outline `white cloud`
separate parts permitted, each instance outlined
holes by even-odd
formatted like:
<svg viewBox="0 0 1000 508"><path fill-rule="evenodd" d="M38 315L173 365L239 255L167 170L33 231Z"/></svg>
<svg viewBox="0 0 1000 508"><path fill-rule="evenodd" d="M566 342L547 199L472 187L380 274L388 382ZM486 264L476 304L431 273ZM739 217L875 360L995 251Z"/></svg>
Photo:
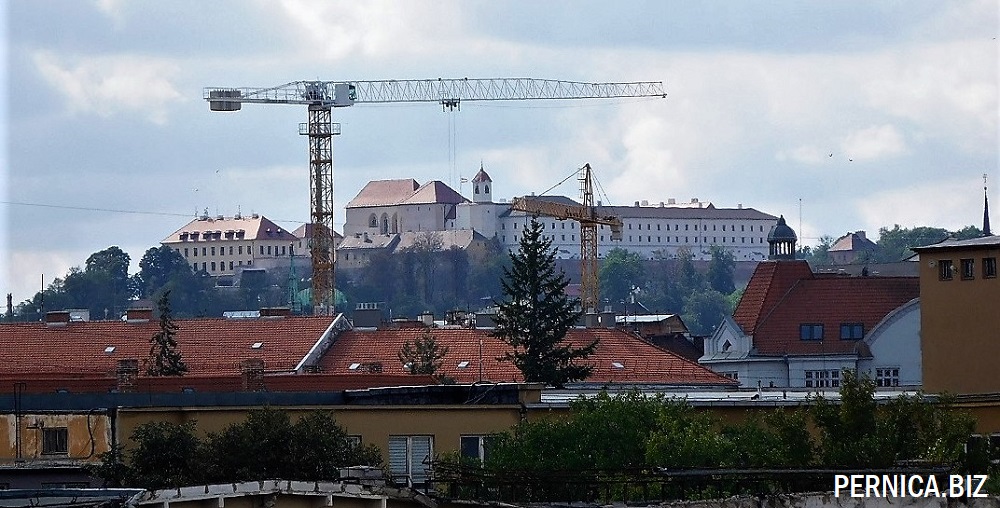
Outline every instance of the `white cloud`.
<svg viewBox="0 0 1000 508"><path fill-rule="evenodd" d="M875 159L900 155L907 151L906 143L898 129L891 125L882 125L865 128L847 135L841 145L841 152L851 159L858 161Z"/></svg>
<svg viewBox="0 0 1000 508"><path fill-rule="evenodd" d="M106 118L120 114L137 114L156 124L167 124L169 106L184 99L171 80L179 71L179 66L171 60L137 55L111 55L82 58L72 64L50 51L38 51L32 56L36 67L44 79L64 96L69 110L74 113L92 113Z"/></svg>
<svg viewBox="0 0 1000 508"><path fill-rule="evenodd" d="M83 265L83 261L89 254L65 250L23 250L14 249L5 251L9 257L7 269L5 273L7 279L4 290L13 294L13 300L14 306L29 299L42 288L43 278L46 288L56 278L62 278L67 275L71 267Z"/></svg>
<svg viewBox="0 0 1000 508"><path fill-rule="evenodd" d="M114 22L116 26L120 26L124 21L123 0L95 0L95 3L98 9L110 18Z"/></svg>
<svg viewBox="0 0 1000 508"><path fill-rule="evenodd" d="M881 227L892 227L895 223L907 228L921 226L939 227L954 231L969 225L981 227L983 204L981 189L982 185L981 177L964 177L958 176L950 178L943 176L936 181L923 183L872 193L857 199L855 205L866 229L876 231Z"/></svg>

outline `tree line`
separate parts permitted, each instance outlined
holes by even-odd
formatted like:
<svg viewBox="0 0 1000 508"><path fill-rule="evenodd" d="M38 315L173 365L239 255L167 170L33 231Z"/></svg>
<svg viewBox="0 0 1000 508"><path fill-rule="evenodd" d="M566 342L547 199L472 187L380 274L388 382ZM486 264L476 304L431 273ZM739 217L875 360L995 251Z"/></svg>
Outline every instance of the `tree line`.
<svg viewBox="0 0 1000 508"><path fill-rule="evenodd" d="M913 255L912 248L937 243L951 236L960 240L982 237L982 230L975 226L967 226L955 231L949 231L943 228L925 227L903 228L897 224L891 228L885 227L879 228L879 238L872 250L865 251L855 260L853 264L882 264L899 262ZM799 247L798 258L808 260L813 266L833 264L829 250L838 239L828 235L819 237L819 243L816 247L805 246Z"/></svg>
<svg viewBox="0 0 1000 508"><path fill-rule="evenodd" d="M710 412L690 406L686 401L632 391L613 395L603 392L592 398L575 400L568 415L522 421L508 431L489 436L484 457L472 459L455 454L442 455L435 464L445 485L441 487L458 497L487 495L493 501L582 501L621 502L630 498L629 489L649 489L646 499L726 497L739 494L786 493L795 487L784 481L791 477L772 477L765 481L750 481L751 474L730 480L711 474L712 470L800 470L803 477L811 470L899 469L913 463L978 474L996 471L986 446L965 448L970 435L974 430L974 419L950 406L949 400L927 401L920 395L901 395L882 404L876 402L874 381L844 371L839 401L814 396L807 405L746 415L739 423L726 423ZM705 470L703 474L681 483L669 483L667 471ZM823 490L829 489L833 479L823 478ZM593 492L596 485L610 487L602 492Z"/></svg>

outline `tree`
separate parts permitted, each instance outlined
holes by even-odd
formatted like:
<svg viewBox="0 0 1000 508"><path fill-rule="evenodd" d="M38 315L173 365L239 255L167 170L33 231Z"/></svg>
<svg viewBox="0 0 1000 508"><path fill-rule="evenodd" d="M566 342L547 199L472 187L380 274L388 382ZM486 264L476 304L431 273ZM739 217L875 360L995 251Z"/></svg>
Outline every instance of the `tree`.
<svg viewBox="0 0 1000 508"><path fill-rule="evenodd" d="M442 359L448 353L448 348L439 346L430 330L426 329L421 337L412 344L406 340L398 353L399 359L408 369L411 374L435 375L442 365Z"/></svg>
<svg viewBox="0 0 1000 508"><path fill-rule="evenodd" d="M728 250L720 246L711 246L711 256L706 277L709 285L712 289L725 295L731 294L735 289L734 277L735 273L735 259L733 254Z"/></svg>
<svg viewBox="0 0 1000 508"><path fill-rule="evenodd" d="M797 254L797 258L805 260L812 266L827 265L831 264L831 259L829 253L829 249L836 240L830 235L824 235L819 238L819 243L816 247L804 246L800 247Z"/></svg>
<svg viewBox="0 0 1000 508"><path fill-rule="evenodd" d="M579 349L563 343L566 333L582 316L577 300L570 300L564 292L570 280L561 272L555 272L555 253L551 248L551 242L542 235L542 225L533 219L528 227L523 230L518 251L510 253L511 267L503 270L502 289L506 299L498 304L493 335L504 341L514 349L503 358L514 363L528 382L542 382L559 387L568 382L585 379L592 371L593 366L574 364L575 360L586 358L596 350L597 340Z"/></svg>
<svg viewBox="0 0 1000 508"><path fill-rule="evenodd" d="M711 289L697 290L685 298L683 320L692 334L702 336L710 335L714 330L732 310L730 302L723 293Z"/></svg>
<svg viewBox="0 0 1000 508"><path fill-rule="evenodd" d="M152 376L182 376L188 370L177 349L177 343L175 338L178 328L172 317L169 298L170 292L166 290L158 301L159 319L159 330L150 339L151 345L148 362L147 373Z"/></svg>
<svg viewBox="0 0 1000 508"><path fill-rule="evenodd" d="M613 302L619 302L624 301L630 297L631 292L634 287L641 287L645 285L642 259L638 253L617 247L610 250L605 256L599 270L600 287L603 299Z"/></svg>
<svg viewBox="0 0 1000 508"><path fill-rule="evenodd" d="M880 263L892 263L901 261L913 254L910 248L936 243L948 237L949 233L946 229L929 227L902 228L897 224L891 229L884 227L879 229L878 251L875 259Z"/></svg>

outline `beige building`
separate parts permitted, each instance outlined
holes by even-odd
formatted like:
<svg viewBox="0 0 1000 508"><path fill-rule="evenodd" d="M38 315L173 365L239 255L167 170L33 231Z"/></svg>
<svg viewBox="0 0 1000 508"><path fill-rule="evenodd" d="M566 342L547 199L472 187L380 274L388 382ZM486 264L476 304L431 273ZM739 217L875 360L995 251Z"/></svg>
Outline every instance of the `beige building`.
<svg viewBox="0 0 1000 508"><path fill-rule="evenodd" d="M268 269L280 266L288 267L290 255L308 256L308 250L302 250L300 239L261 215L226 217L220 216L212 217L205 214L193 220L161 241L161 245L169 247L181 254L195 271L203 271L214 277L231 276L246 268L261 268Z"/></svg>
<svg viewBox="0 0 1000 508"><path fill-rule="evenodd" d="M1000 281L997 277L997 259L1000 255L1000 236L987 236L967 240L948 239L936 244L914 248L919 256L920 274L921 326L921 346L923 358L923 388L930 393L948 392L954 394L1000 394L1000 378L996 375L1000 348Z"/></svg>

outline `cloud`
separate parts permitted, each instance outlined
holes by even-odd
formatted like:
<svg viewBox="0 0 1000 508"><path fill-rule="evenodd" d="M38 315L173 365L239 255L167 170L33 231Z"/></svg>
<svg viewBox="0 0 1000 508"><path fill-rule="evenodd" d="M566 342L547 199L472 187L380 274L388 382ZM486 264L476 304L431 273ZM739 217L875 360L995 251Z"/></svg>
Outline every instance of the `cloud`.
<svg viewBox="0 0 1000 508"><path fill-rule="evenodd" d="M900 131L890 124L865 128L847 135L840 147L841 152L851 159L859 161L890 157L904 154L907 150L906 144Z"/></svg>
<svg viewBox="0 0 1000 508"><path fill-rule="evenodd" d="M124 23L123 0L95 0L97 8L114 22L116 26L120 27Z"/></svg>
<svg viewBox="0 0 1000 508"><path fill-rule="evenodd" d="M970 177L941 178L937 181L916 184L869 194L857 199L855 205L866 229L876 231L882 226L891 227L894 223L904 227L928 226L944 228L953 231L969 225L981 226L983 205L981 189L982 178Z"/></svg>
<svg viewBox="0 0 1000 508"><path fill-rule="evenodd" d="M170 104L185 100L170 79L179 73L179 66L171 60L137 55L110 55L82 58L73 64L49 51L36 51L33 55L33 61L38 71L47 82L64 96L69 111L73 113L96 114L102 117L138 114L154 124L163 125L167 123Z"/></svg>

